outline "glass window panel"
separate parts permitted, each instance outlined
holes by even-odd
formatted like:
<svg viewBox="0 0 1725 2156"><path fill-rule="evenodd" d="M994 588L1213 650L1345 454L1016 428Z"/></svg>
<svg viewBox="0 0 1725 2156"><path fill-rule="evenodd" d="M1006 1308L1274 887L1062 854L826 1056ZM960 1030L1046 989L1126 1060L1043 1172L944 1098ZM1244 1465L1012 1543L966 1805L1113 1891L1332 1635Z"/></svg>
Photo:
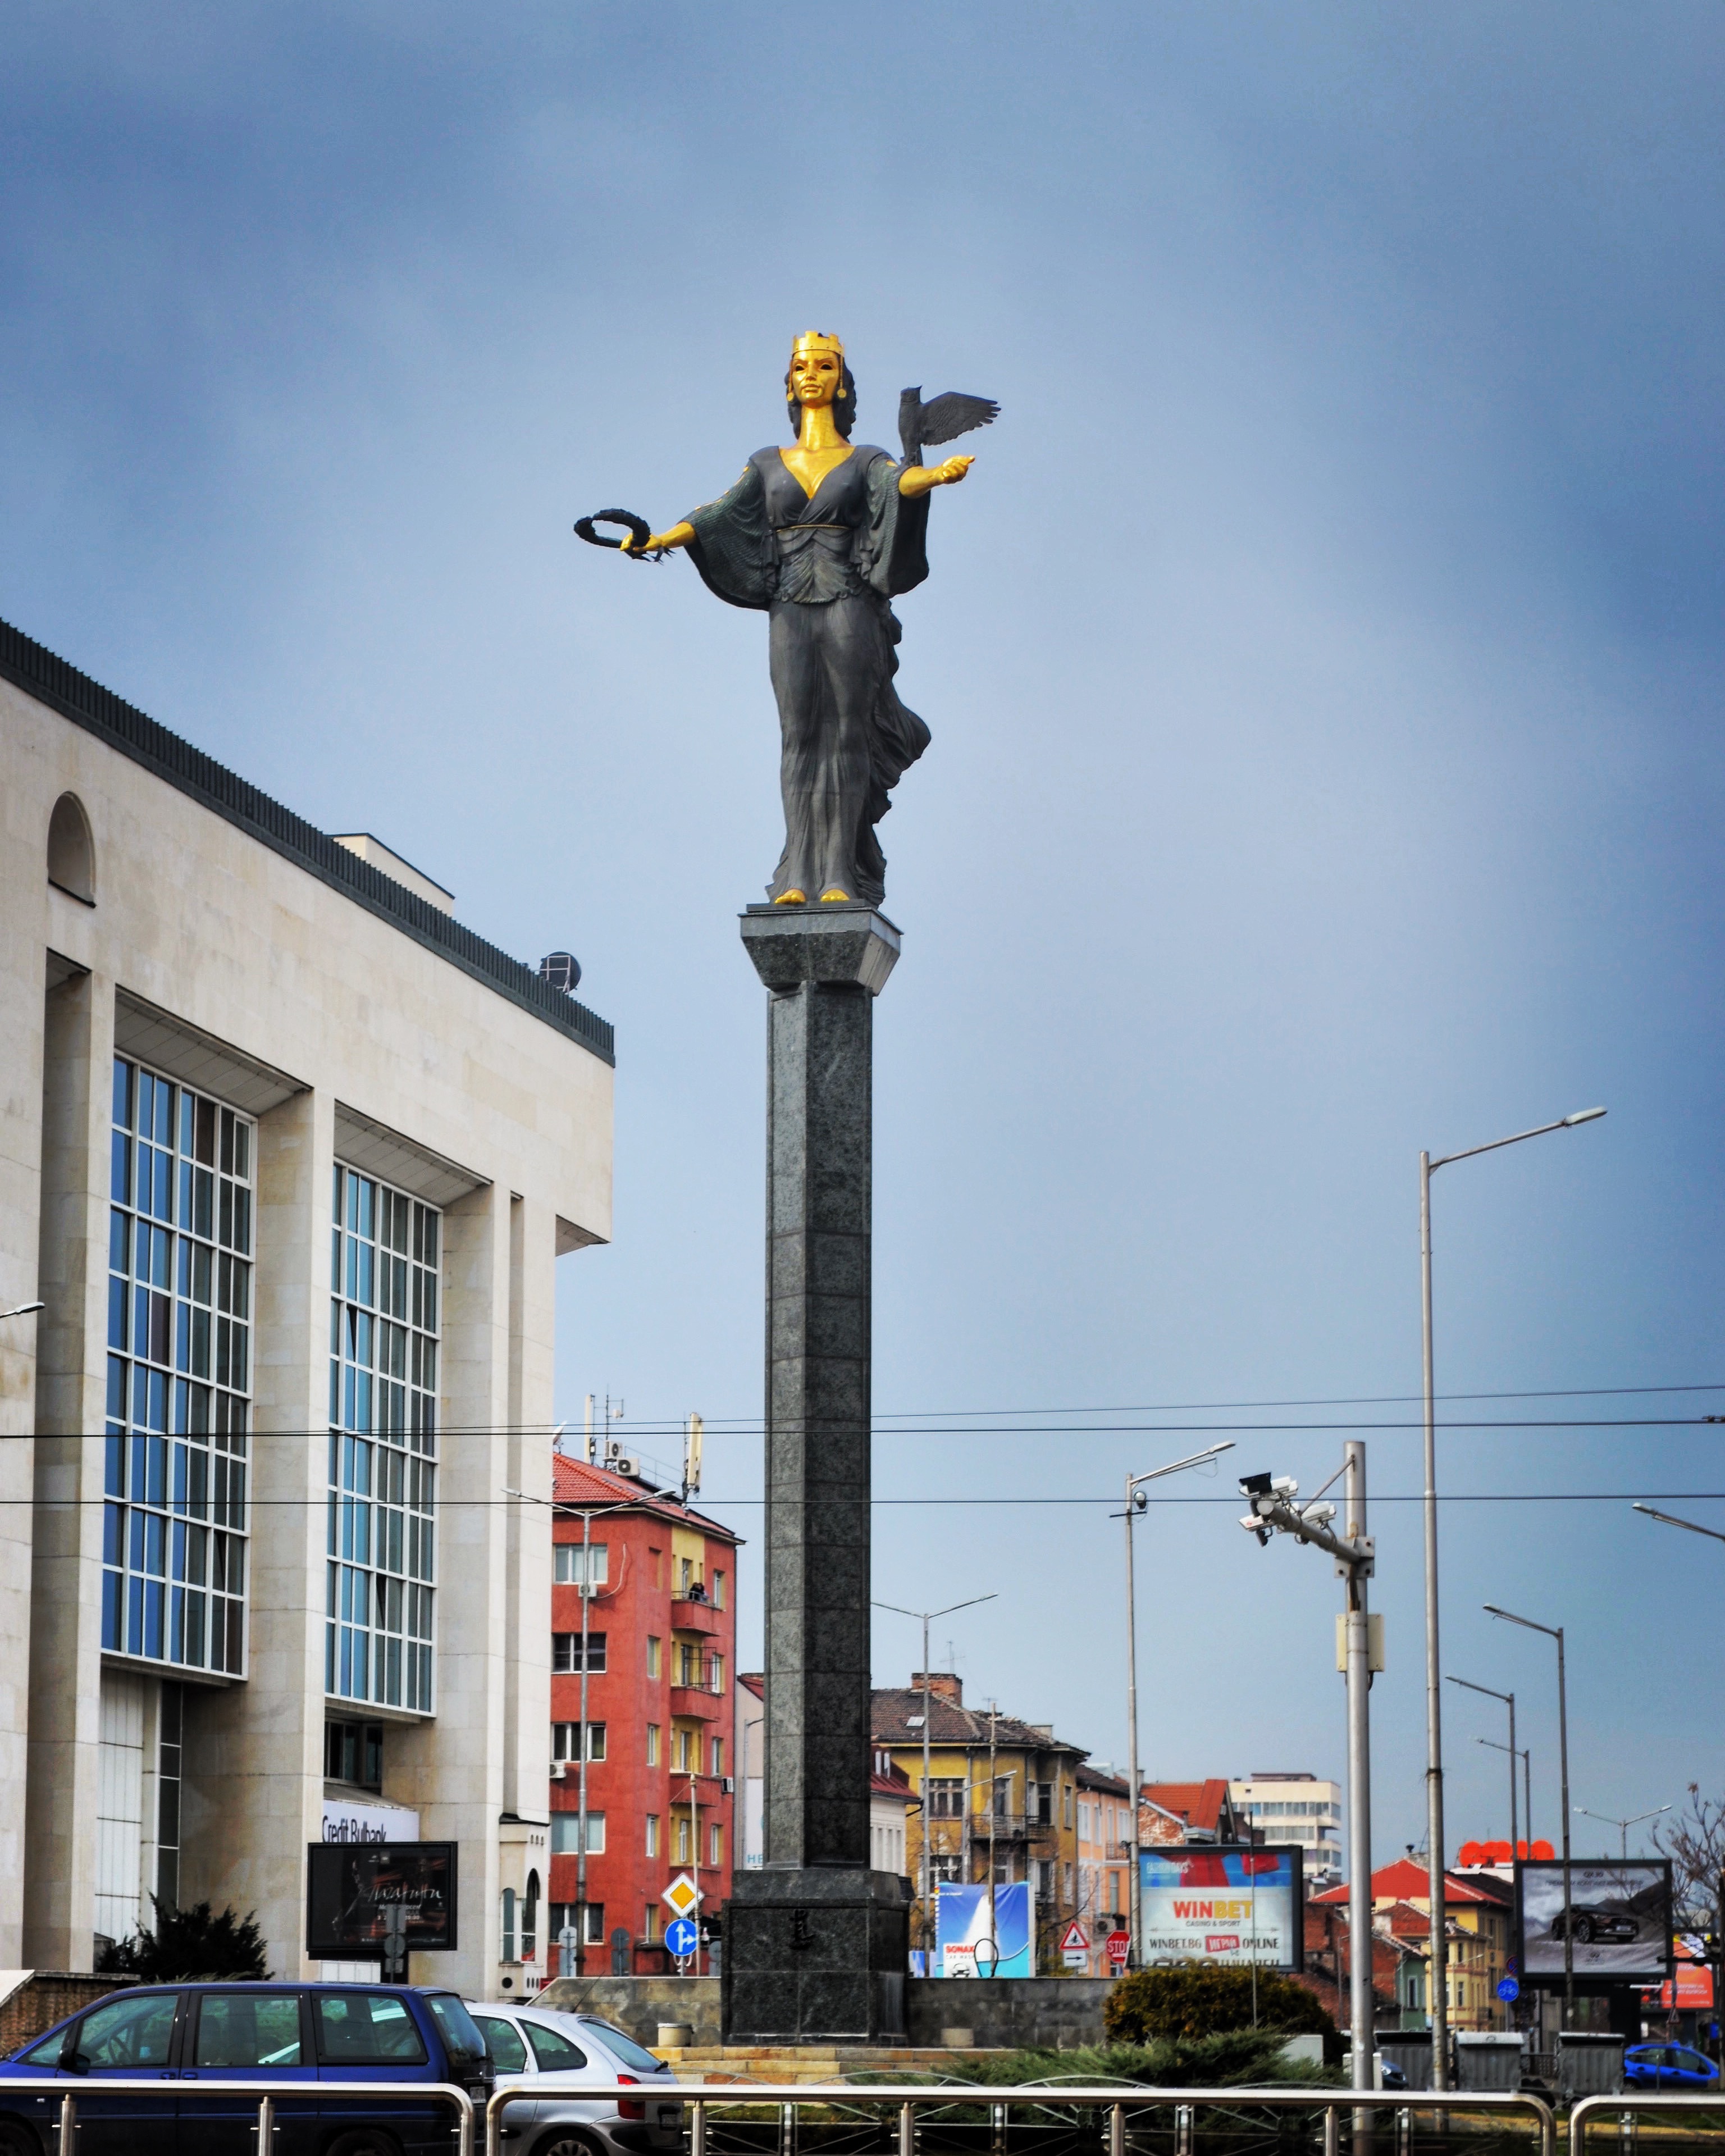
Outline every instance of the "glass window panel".
<svg viewBox="0 0 1725 2156"><path fill-rule="evenodd" d="M427 1296L422 1252L438 1248L437 1214L403 1193L338 1164L332 1180L331 1434L352 1433L331 1447L331 1533L341 1563L338 1635L330 1641L326 1679L337 1695L430 1709L432 1599L427 1586L434 1568L433 1493L424 1456L434 1450L436 1294Z"/></svg>
<svg viewBox="0 0 1725 2156"><path fill-rule="evenodd" d="M242 1445L249 1386L249 1333L234 1325L225 1344L212 1339L209 1318L219 1208L215 1166L226 1142L228 1240L239 1245L226 1262L223 1302L238 1315L249 1309L250 1125L244 1116L121 1058L115 1063L115 1201L109 1249L117 1293L112 1293L105 1490L111 1500L130 1494L130 1506L114 1505L104 1519L103 1643L105 1648L196 1668L239 1671L243 1658L243 1492L234 1490L223 1512L236 1537L219 1561L210 1550L207 1529L187 1524L208 1515L213 1424L224 1446ZM229 1592L213 1623L201 1588L209 1572L220 1571ZM134 1431L128 1478L125 1424ZM220 1363L214 1398L208 1379Z"/></svg>

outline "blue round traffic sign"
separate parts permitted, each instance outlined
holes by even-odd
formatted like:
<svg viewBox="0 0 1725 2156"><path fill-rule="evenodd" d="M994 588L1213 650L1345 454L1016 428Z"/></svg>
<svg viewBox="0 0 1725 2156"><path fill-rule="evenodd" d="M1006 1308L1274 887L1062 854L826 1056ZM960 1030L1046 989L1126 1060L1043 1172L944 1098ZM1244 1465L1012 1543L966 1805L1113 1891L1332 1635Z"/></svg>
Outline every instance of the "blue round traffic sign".
<svg viewBox="0 0 1725 2156"><path fill-rule="evenodd" d="M1496 1992L1498 1999L1506 2003L1514 2002L1519 1996L1520 1986L1517 1978L1507 1975L1497 1984Z"/></svg>
<svg viewBox="0 0 1725 2156"><path fill-rule="evenodd" d="M698 1929L694 1922L686 1918L676 1918L665 1928L665 1943L667 1949L674 1958L680 1959L689 1958L696 1953L699 1943Z"/></svg>

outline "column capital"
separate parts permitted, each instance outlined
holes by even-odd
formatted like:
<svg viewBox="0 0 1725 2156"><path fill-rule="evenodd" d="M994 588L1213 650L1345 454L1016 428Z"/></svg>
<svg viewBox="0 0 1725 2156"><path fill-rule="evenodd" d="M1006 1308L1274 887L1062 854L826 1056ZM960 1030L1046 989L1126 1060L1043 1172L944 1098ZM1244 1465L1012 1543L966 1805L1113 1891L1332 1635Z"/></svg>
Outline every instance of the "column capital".
<svg viewBox="0 0 1725 2156"><path fill-rule="evenodd" d="M861 904L800 906L752 905L740 917L742 939L764 985L777 993L791 993L807 983L830 986L861 986L875 995L880 993L900 955L901 938L897 927L873 907Z"/></svg>

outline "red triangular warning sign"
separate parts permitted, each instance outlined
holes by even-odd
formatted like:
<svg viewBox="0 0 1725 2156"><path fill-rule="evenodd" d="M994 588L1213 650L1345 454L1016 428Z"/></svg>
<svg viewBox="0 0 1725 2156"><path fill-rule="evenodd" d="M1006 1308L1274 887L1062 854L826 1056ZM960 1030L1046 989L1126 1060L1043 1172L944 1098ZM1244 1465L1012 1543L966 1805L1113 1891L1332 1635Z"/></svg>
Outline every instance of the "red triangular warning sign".
<svg viewBox="0 0 1725 2156"><path fill-rule="evenodd" d="M1090 1940L1081 1923L1075 1919L1069 1923L1062 1938L1060 1949L1061 1953L1077 1953L1089 1951Z"/></svg>

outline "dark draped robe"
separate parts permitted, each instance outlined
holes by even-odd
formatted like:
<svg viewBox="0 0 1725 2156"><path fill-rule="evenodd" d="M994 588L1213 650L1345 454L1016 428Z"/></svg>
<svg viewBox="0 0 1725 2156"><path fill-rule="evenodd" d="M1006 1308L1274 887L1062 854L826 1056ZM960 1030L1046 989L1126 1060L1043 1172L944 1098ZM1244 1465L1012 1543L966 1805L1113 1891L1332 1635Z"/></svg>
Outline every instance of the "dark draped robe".
<svg viewBox="0 0 1725 2156"><path fill-rule="evenodd" d="M706 585L728 603L768 612L773 686L780 711L786 844L768 896L800 888L813 902L830 887L874 906L884 900L885 860L875 828L890 807L889 790L930 742L929 729L901 701L894 685L901 629L888 602L925 579L927 495L908 501L897 490L901 466L880 448L861 445L828 473L811 499L773 447L757 453L728 493L687 517L696 535L687 548Z"/></svg>

